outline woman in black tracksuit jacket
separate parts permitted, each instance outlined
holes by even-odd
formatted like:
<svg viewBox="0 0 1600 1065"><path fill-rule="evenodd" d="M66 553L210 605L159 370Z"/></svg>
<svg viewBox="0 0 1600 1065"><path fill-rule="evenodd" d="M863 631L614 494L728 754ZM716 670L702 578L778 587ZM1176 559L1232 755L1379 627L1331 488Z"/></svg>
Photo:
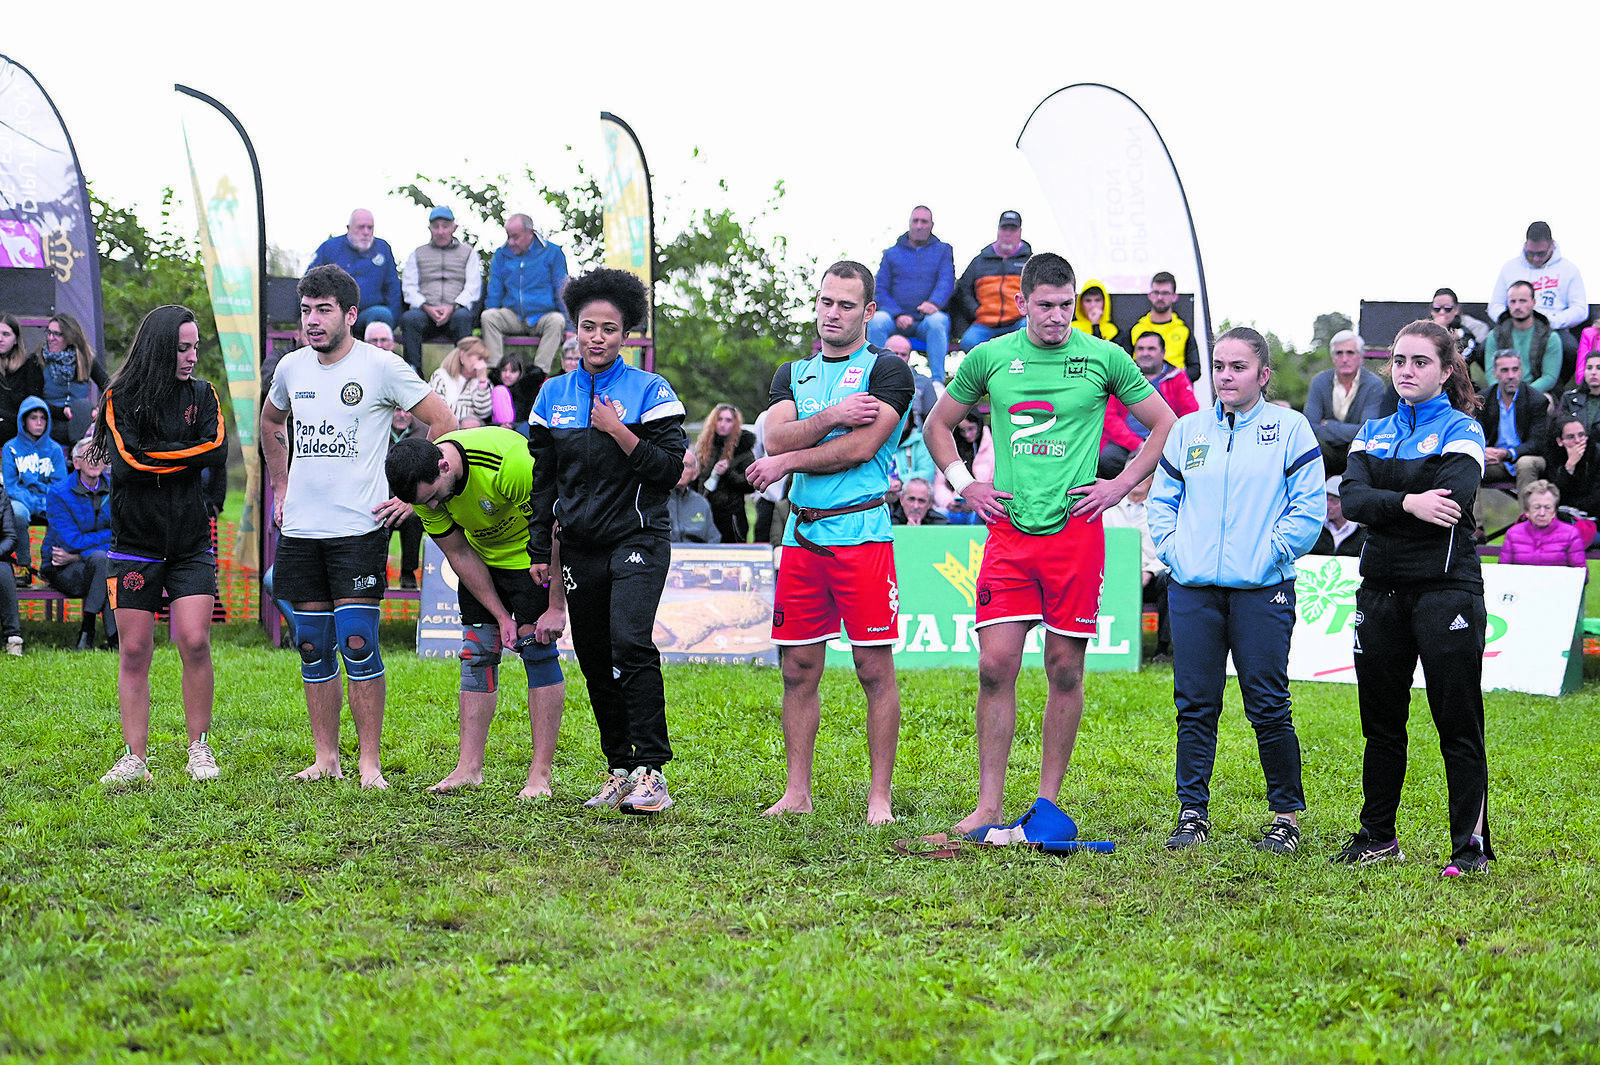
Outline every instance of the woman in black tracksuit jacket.
<svg viewBox="0 0 1600 1065"><path fill-rule="evenodd" d="M148 780L147 749L154 620L165 590L169 603L173 639L182 661L182 695L189 742L187 772L196 780L214 779L219 773L208 740L213 704L214 683L209 641L211 616L217 588L209 500L201 472L208 467L224 475L228 449L220 401L213 385L194 376L198 358L199 333L195 315L185 307L169 305L152 310L141 323L126 360L110 382L96 415L94 447L109 456L112 470L110 580L120 636L118 687L125 752L102 781L112 785Z"/></svg>
<svg viewBox="0 0 1600 1065"><path fill-rule="evenodd" d="M1474 539L1473 501L1484 470L1484 435L1471 413L1478 400L1452 334L1429 320L1406 325L1396 337L1391 356L1392 381L1401 401L1396 414L1365 423L1352 444L1341 490L1344 514L1369 529L1360 567L1363 580L1357 599L1354 654L1365 748L1361 826L1333 861L1355 864L1403 858L1394 826L1408 758L1406 725L1413 676L1419 656L1446 770L1452 849L1443 876L1482 872L1493 855L1487 824L1487 772L1481 680L1486 624L1482 577Z"/></svg>

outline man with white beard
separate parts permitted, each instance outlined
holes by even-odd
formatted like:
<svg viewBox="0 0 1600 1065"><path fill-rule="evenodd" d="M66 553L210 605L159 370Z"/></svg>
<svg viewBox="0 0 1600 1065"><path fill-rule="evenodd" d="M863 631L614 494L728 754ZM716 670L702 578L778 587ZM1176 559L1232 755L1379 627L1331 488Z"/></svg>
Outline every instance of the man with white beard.
<svg viewBox="0 0 1600 1065"><path fill-rule="evenodd" d="M374 236L374 217L368 209L356 208L351 214L345 235L331 237L318 247L308 269L330 264L340 266L356 280L361 294L358 317L353 331L356 336L364 336L368 324L381 321L393 330L400 324L402 293L398 264L389 243Z"/></svg>

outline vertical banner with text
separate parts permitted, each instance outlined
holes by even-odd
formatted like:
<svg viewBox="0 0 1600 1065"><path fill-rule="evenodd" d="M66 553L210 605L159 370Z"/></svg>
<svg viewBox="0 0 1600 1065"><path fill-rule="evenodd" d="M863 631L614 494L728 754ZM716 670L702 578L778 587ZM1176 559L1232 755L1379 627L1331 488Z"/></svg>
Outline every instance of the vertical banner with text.
<svg viewBox="0 0 1600 1065"><path fill-rule="evenodd" d="M104 353L98 251L88 195L72 141L52 101L27 69L0 55L0 267L49 270L55 282L55 310L77 317L97 351Z"/></svg>
<svg viewBox="0 0 1600 1065"><path fill-rule="evenodd" d="M1168 271L1176 275L1179 292L1193 291L1194 321L1187 323L1196 342L1200 366L1209 366L1210 317L1203 266L1187 198L1172 157L1152 120L1132 98L1108 86L1083 82L1056 91L1035 107L1016 142L1034 171L1065 239L1064 253L1082 277L1098 277L1112 292L1145 293L1154 272ZM1202 406L1209 402L1209 376L1204 374L1194 385Z"/></svg>
<svg viewBox="0 0 1600 1065"><path fill-rule="evenodd" d="M605 164L600 183L602 206L602 240L603 260L605 267L625 270L638 276L652 296L651 310L645 331L653 337L653 293L654 271L653 205L648 167L637 137L627 123L609 112L601 112L601 119ZM632 360L640 349L629 348L624 353Z"/></svg>
<svg viewBox="0 0 1600 1065"><path fill-rule="evenodd" d="M246 491L238 544L238 562L252 568L257 564L261 523L259 506L261 474L256 438L256 423L261 401L259 368L262 336L262 289L265 270L265 237L259 169L253 147L238 120L219 101L179 84L175 88L182 96L182 123L204 268L228 380L236 431L242 449L246 474Z"/></svg>

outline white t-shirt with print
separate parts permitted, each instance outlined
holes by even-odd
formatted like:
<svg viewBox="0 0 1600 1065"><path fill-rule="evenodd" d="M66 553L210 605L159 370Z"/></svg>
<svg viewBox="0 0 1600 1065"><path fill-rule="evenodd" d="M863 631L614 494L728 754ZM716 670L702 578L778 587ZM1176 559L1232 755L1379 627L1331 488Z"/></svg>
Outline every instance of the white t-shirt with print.
<svg viewBox="0 0 1600 1065"><path fill-rule="evenodd" d="M283 510L282 533L303 538L321 539L367 534L380 526L371 510L389 496L384 470L394 409L412 409L431 393L429 387L400 356L357 340L349 353L333 365L322 365L313 349L305 346L281 359L268 394L273 405L292 414L289 482Z"/></svg>

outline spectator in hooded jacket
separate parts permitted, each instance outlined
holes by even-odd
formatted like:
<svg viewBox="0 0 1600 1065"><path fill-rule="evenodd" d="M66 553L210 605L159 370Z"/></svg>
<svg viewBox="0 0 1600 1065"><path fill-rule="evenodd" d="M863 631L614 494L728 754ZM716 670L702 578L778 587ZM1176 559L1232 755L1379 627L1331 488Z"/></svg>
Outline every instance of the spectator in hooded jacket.
<svg viewBox="0 0 1600 1065"><path fill-rule="evenodd" d="M107 581L111 540L110 480L106 456L94 450L92 439L84 438L73 447L73 460L77 473L54 483L48 492L47 509L49 527L41 547L41 571L52 588L66 596L82 599L82 622L75 650L93 649L97 615L104 614L105 648L116 649L118 644L116 618L109 606Z"/></svg>
<svg viewBox="0 0 1600 1065"><path fill-rule="evenodd" d="M24 588L31 583L31 546L25 532L29 523L42 524L46 519L48 492L53 485L67 476L70 470L63 448L51 437L51 411L41 398L30 396L21 403L16 421L17 434L0 449L0 467L3 471L3 484L10 499L18 527L24 531L16 546L16 559L24 570L16 575L16 584Z"/></svg>
<svg viewBox="0 0 1600 1065"><path fill-rule="evenodd" d="M1333 367L1315 376L1310 384L1304 411L1322 450L1325 467L1331 474L1343 474L1350 443L1365 422L1379 416L1379 410L1387 391L1385 382L1363 367L1365 343L1360 335L1351 330L1344 330L1335 334L1329 341Z"/></svg>
<svg viewBox="0 0 1600 1065"><path fill-rule="evenodd" d="M4 489L0 486L0 634L4 637L6 655L22 656L23 648L16 583L11 579L13 568L9 563L19 539L27 536L27 525L19 525Z"/></svg>
<svg viewBox="0 0 1600 1065"><path fill-rule="evenodd" d="M1548 481L1540 480L1530 483L1522 494L1523 519L1507 530L1499 558L1500 564L1563 566L1582 568L1587 565L1582 537L1575 525L1558 519L1559 489Z"/></svg>
<svg viewBox="0 0 1600 1065"><path fill-rule="evenodd" d="M999 218L996 240L971 261L956 285L956 298L973 321L963 334L959 346L968 352L979 343L1016 331L1024 325L1024 317L1017 298L1021 293L1021 276L1024 265L1032 254L1031 247L1021 236L1021 218L1019 212L1007 210Z"/></svg>
<svg viewBox="0 0 1600 1065"><path fill-rule="evenodd" d="M537 233L528 214L511 214L504 225L508 241L494 252L489 269L489 281L481 321L484 341L488 348L490 367L497 367L504 358L504 336L539 336L534 362L541 371L550 372L565 340L567 322L559 304L568 279L568 266L563 250Z"/></svg>
<svg viewBox="0 0 1600 1065"><path fill-rule="evenodd" d="M1094 337L1114 342L1120 331L1112 320L1111 313L1110 297L1102 282L1090 278L1084 282L1075 307L1073 326Z"/></svg>
<svg viewBox="0 0 1600 1065"><path fill-rule="evenodd" d="M388 242L374 236L374 216L368 209L357 208L351 212L345 235L329 237L317 249L307 269L329 264L340 266L356 280L360 291L359 311L354 330L356 335L365 337L369 324L382 323L392 330L400 324L402 312L402 293L398 262Z"/></svg>
<svg viewBox="0 0 1600 1065"><path fill-rule="evenodd" d="M1177 287L1174 275L1166 271L1159 271L1152 276L1148 298L1151 309L1134 324L1129 333L1136 338L1149 329L1163 335L1167 362L1184 370L1191 382L1199 379L1201 372L1198 350L1193 334L1188 325L1174 310L1177 302Z"/></svg>
<svg viewBox="0 0 1600 1065"><path fill-rule="evenodd" d="M1134 346L1134 361L1178 417L1197 411L1198 403L1191 384L1183 369L1166 362L1163 335L1152 330L1137 335ZM1150 431L1133 416L1119 399L1111 397L1107 402L1098 468L1098 476L1108 479L1118 475L1131 455L1142 447Z"/></svg>
<svg viewBox="0 0 1600 1065"><path fill-rule="evenodd" d="M933 222L930 208L919 205L912 210L907 232L901 235L894 246L884 250L876 276L877 311L868 326L868 342L880 347L887 346L891 334L923 340L932 380L944 381L944 366L949 347L950 319L944 310L954 291L953 254L951 246L939 240L932 232Z"/></svg>
<svg viewBox="0 0 1600 1065"><path fill-rule="evenodd" d="M30 397L42 397L44 390L43 364L38 355L28 352L23 341L21 324L15 316L8 313L0 313L0 447L11 439L17 431L17 415L23 401Z"/></svg>
<svg viewBox="0 0 1600 1065"><path fill-rule="evenodd" d="M1565 359L1573 359L1577 349L1576 330L1589 319L1588 301L1580 270L1569 260L1565 260L1547 222L1537 221L1529 224L1521 254L1508 261L1497 276L1488 305L1488 314L1496 322L1508 310L1511 285L1519 281L1528 283L1533 290L1535 310L1542 315L1556 333ZM1569 371L1571 363L1567 363L1562 371Z"/></svg>

